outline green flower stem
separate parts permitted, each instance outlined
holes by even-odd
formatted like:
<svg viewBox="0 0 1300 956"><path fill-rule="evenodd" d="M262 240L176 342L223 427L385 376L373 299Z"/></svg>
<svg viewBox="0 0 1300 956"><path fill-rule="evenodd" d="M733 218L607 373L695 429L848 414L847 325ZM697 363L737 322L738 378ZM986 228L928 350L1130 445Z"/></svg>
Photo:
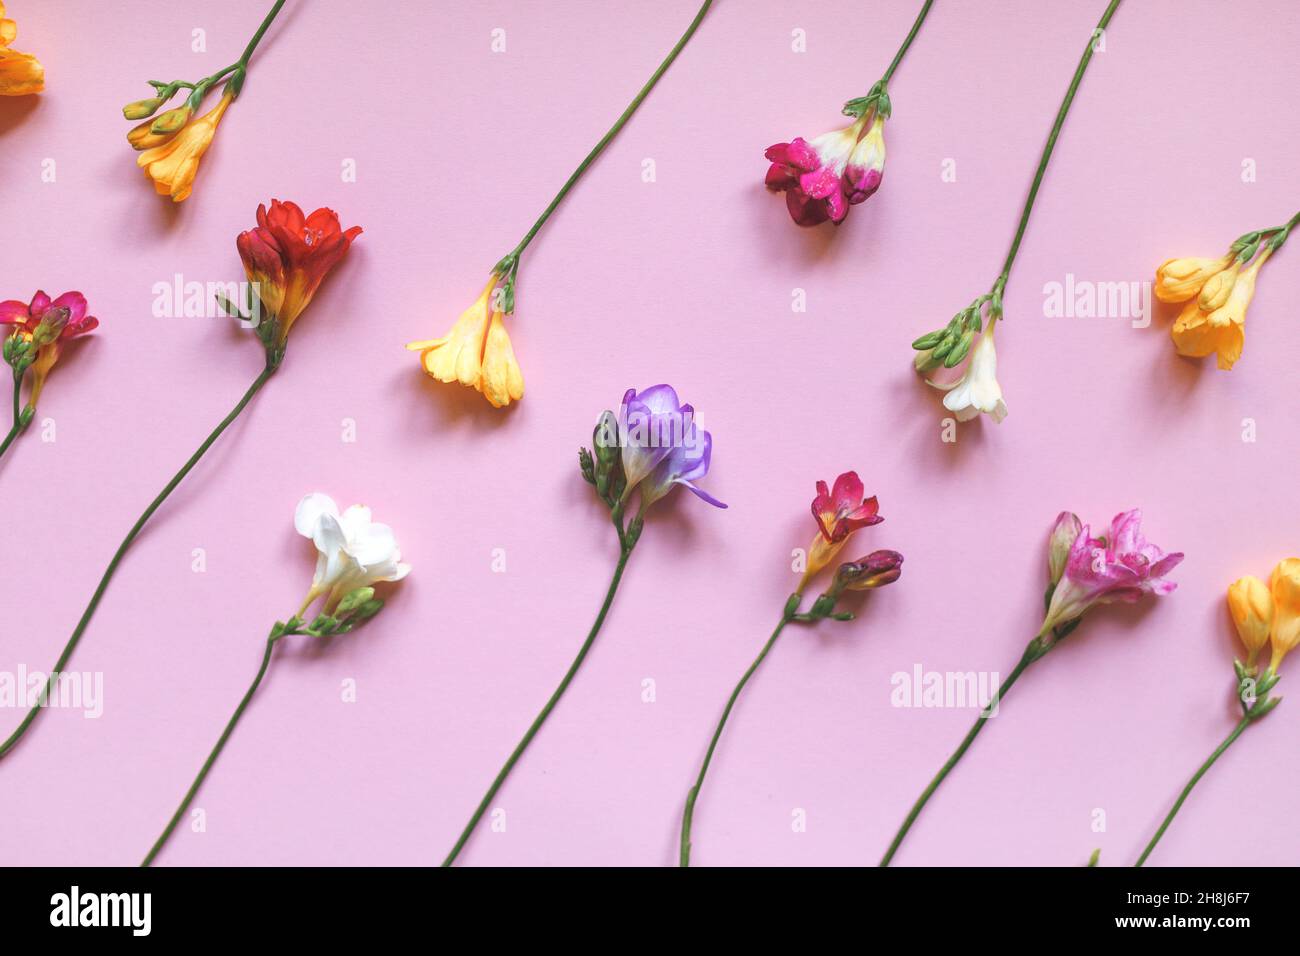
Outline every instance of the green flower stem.
<svg viewBox="0 0 1300 956"><path fill-rule="evenodd" d="M945 763L912 807L879 864L887 868L913 824L932 795L968 749L992 715L995 703L999 705L1007 693L1028 666L1046 654L1055 644L1044 647L1037 636L1029 645L1019 662L999 688L997 701L990 703L978 717L971 729L956 750Z"/></svg>
<svg viewBox="0 0 1300 956"><path fill-rule="evenodd" d="M1247 714L1201 766L1186 785L1143 852L1134 865L1141 868L1160 840L1196 784L1221 755L1228 749L1255 719L1251 714Z"/></svg>
<svg viewBox="0 0 1300 956"><path fill-rule="evenodd" d="M690 836L694 809L700 790L726 723L743 689L771 650L785 627L795 616L792 611L786 611L774 631L758 655L745 672L728 699L708 747L696 781L689 791L683 815L680 842L679 867L689 867L691 844Z"/></svg>
<svg viewBox="0 0 1300 956"><path fill-rule="evenodd" d="M922 8L905 40L882 77L881 86L887 85L910 47L933 4L933 0L925 0Z"/></svg>
<svg viewBox="0 0 1300 956"><path fill-rule="evenodd" d="M1039 190L1058 138L1080 83L1093 55L1093 46L1099 31L1104 31L1122 0L1111 0L1107 8L1089 40L1058 112L1041 157L1013 240L997 283L998 294L995 299L1000 305L1001 290L1005 285L1018 252Z"/></svg>
<svg viewBox="0 0 1300 956"><path fill-rule="evenodd" d="M287 0L277 0L252 38L238 61L193 84L177 80L174 85L192 90L188 102L192 110L197 110L209 89L229 75L235 74L231 81L236 99L242 88L248 65L255 50L284 5Z"/></svg>
<svg viewBox="0 0 1300 956"><path fill-rule="evenodd" d="M146 867L150 866L173 832L193 800L266 674L276 642L284 633L278 624L268 637L263 658L257 674L180 804L163 831L139 866Z"/></svg>
<svg viewBox="0 0 1300 956"><path fill-rule="evenodd" d="M1300 223L1300 212L1297 212L1285 225L1276 229L1269 243L1270 252L1276 252L1287 240L1291 231Z"/></svg>
<svg viewBox="0 0 1300 956"><path fill-rule="evenodd" d="M14 379L13 402L13 423L11 429L0 444L0 457L2 457L17 437L24 429L21 419L20 402L20 395L23 377L15 372Z"/></svg>
<svg viewBox="0 0 1300 956"><path fill-rule="evenodd" d="M696 32L714 0L705 0L686 31L615 123L584 159L512 252L504 261L512 274L517 268L517 260L544 224L585 172L626 124Z"/></svg>
<svg viewBox="0 0 1300 956"><path fill-rule="evenodd" d="M78 623L49 676L37 702L28 712L18 727L0 746L0 760L11 751L42 710L54 681L66 665L96 610L123 557L149 519L194 467L212 445L245 408L274 372L279 365L269 360L264 369L233 409L218 425L142 514L124 538L111 560Z"/></svg>
<svg viewBox="0 0 1300 956"><path fill-rule="evenodd" d="M621 517L616 517L620 540L620 556L598 615L584 643L558 686L500 770L451 850L441 865L448 868L452 865L513 768L567 689L587 655L607 616L634 545L622 532Z"/></svg>

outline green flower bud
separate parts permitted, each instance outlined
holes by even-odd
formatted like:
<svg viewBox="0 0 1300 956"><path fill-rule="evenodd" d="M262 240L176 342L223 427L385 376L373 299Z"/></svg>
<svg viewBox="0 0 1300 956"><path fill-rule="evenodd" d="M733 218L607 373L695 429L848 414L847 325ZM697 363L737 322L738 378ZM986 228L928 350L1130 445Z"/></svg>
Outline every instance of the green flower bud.
<svg viewBox="0 0 1300 956"><path fill-rule="evenodd" d="M373 598L375 593L374 587L359 587L345 595L336 608L335 614L340 617L357 609Z"/></svg>
<svg viewBox="0 0 1300 956"><path fill-rule="evenodd" d="M943 365L947 368L953 368L966 358L974 339L974 330L967 328L958 338L954 346L943 359Z"/></svg>
<svg viewBox="0 0 1300 956"><path fill-rule="evenodd" d="M167 111L158 116L150 126L150 131L155 134L166 135L177 132L188 123L192 115L192 111L189 106L185 105Z"/></svg>

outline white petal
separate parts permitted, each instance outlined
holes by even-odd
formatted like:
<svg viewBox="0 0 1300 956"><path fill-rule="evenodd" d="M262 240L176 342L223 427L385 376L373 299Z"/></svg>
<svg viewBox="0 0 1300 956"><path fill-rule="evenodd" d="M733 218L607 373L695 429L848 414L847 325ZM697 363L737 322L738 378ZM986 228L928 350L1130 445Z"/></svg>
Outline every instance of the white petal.
<svg viewBox="0 0 1300 956"><path fill-rule="evenodd" d="M309 493L299 503L295 511L294 525L298 533L306 537L313 537L318 518L323 514L338 516L337 506L331 497L322 493Z"/></svg>

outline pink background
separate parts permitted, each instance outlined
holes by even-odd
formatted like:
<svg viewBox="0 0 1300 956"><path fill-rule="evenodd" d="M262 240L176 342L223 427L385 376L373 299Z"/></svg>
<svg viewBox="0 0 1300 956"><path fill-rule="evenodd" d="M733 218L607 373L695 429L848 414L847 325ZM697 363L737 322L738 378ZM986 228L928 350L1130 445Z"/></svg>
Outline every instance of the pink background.
<svg viewBox="0 0 1300 956"><path fill-rule="evenodd" d="M707 864L875 864L909 805L974 719L972 710L892 708L893 672L1009 670L1039 623L1046 530L1063 507L1095 523L1140 505L1153 541L1188 554L1170 598L1095 613L1067 645L1031 671L914 828L898 864L1080 864L1100 845L1103 864L1130 864L1189 775L1235 723L1226 585L1300 549L1293 380L1300 352L1298 247L1284 250L1263 270L1242 361L1231 374L1174 356L1164 307L1145 330L1124 319L1045 319L1044 283L1147 280L1167 256L1217 254L1239 233L1280 223L1296 211L1298 10L1290 3L1126 2L1075 101L1010 284L999 346L1009 420L963 425L955 445L940 442L941 406L911 373L909 342L989 287L1000 265L1045 133L1103 2L939 2L894 80L885 187L839 229L798 230L761 185L766 145L838 126L840 105L879 77L919 8L908 2L719 0L690 47L527 252L512 331L528 395L505 414L466 389L428 382L401 343L442 333L687 26L697 2L290 3L267 39L185 205L158 200L135 167L119 110L153 79L198 78L236 58L269 2L126 3L107 15L89 0L10 0L21 49L39 53L49 74L44 96L0 103L0 169L7 226L1 299L81 288L103 326L55 369L33 427L0 463L5 512L0 669L49 669L125 529L258 373L261 350L226 319L153 317L153 283L242 279L233 239L270 196L331 207L366 231L295 330L285 367L156 517L121 567L70 668L104 673L103 718L52 709L0 768L0 860L7 864L136 864L157 836L253 675L269 625L293 612L310 579L315 552L292 529L293 505L308 490L366 503L395 528L415 569L374 624L325 648L290 639L198 799L208 831L180 830L159 860L167 864L437 864L498 768L569 663L596 612L617 552L604 514L575 468L595 416L629 387L671 381L715 435L710 490L732 506L718 513L683 495L654 512L607 625L582 672L499 796L507 832L480 829L460 858L465 864L673 864L682 804L726 695L766 638L794 581L789 554L810 541L813 482L855 467L887 516L850 549L897 548L908 556L902 581L865 601L858 622L788 630L736 709L696 811L695 862ZM1203 782L1152 859L1153 864L1295 864L1299 697L1251 730ZM190 52L193 28L207 30L207 53ZM489 51L495 27L507 30L507 53ZM793 29L807 30L807 53L791 52ZM807 313L791 312L793 289L807 290ZM206 549L207 572L191 571L192 549Z"/></svg>

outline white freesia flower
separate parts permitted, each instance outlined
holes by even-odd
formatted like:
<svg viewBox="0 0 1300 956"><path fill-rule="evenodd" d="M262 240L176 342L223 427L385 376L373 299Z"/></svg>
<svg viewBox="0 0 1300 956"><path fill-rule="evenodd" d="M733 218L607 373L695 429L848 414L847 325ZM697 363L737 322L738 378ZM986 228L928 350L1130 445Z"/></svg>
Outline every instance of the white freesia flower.
<svg viewBox="0 0 1300 956"><path fill-rule="evenodd" d="M948 391L943 400L944 406L955 414L958 421L967 421L982 413L990 415L999 424L1007 415L1007 406L1003 398L1001 388L996 378L996 355L991 327L973 348L966 371L958 381L949 385L935 386Z"/></svg>
<svg viewBox="0 0 1300 956"><path fill-rule="evenodd" d="M351 506L341 514L333 499L322 493L310 493L301 500L295 512L295 528L300 534L311 539L318 549L319 557L311 589L299 615L319 596L327 595L324 612L329 614L343 597L354 590L381 581L398 581L410 571L410 566L400 561L401 555L392 528L372 521L370 508L360 505Z"/></svg>

